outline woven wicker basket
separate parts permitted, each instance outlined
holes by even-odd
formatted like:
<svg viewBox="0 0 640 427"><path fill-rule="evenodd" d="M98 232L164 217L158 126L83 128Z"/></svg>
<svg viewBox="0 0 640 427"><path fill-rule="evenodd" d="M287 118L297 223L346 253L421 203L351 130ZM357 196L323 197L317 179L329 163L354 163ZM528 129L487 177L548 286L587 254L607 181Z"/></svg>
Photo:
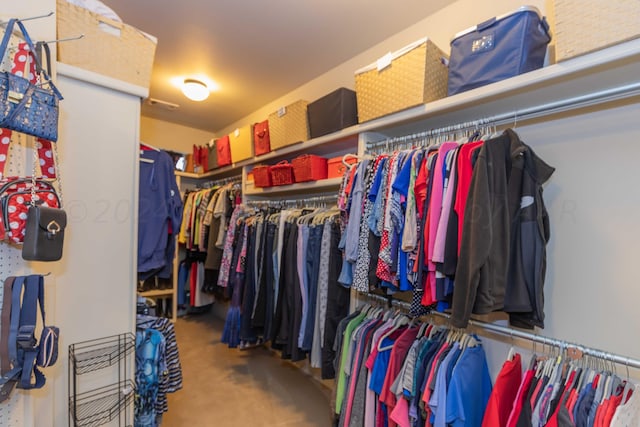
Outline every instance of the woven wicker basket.
<svg viewBox="0 0 640 427"><path fill-rule="evenodd" d="M269 124L270 139L271 149L273 150L290 145L308 140L309 138L309 130L307 114L307 101L301 100L282 108L268 117Z"/></svg>
<svg viewBox="0 0 640 427"><path fill-rule="evenodd" d="M618 43L640 37L640 0L611 0L604 4L598 0L554 0L555 18L556 61L561 61Z"/></svg>
<svg viewBox="0 0 640 427"><path fill-rule="evenodd" d="M294 180L293 169L293 165L286 161L282 161L277 164L269 167L270 173L271 175L272 185L276 186L293 184Z"/></svg>
<svg viewBox="0 0 640 427"><path fill-rule="evenodd" d="M72 4L65 0L57 0L57 39L69 38L84 34L82 39L66 43L57 43L57 55L58 61L92 71L147 88L149 87L156 46L156 42L146 36L140 31L131 26L107 19L86 9Z"/></svg>
<svg viewBox="0 0 640 427"><path fill-rule="evenodd" d="M381 60L355 72L355 81L359 121L363 122L418 105L446 97L447 93L447 80L448 72L443 60L447 55L428 39L422 39L392 54L390 58L390 63L383 64Z"/></svg>

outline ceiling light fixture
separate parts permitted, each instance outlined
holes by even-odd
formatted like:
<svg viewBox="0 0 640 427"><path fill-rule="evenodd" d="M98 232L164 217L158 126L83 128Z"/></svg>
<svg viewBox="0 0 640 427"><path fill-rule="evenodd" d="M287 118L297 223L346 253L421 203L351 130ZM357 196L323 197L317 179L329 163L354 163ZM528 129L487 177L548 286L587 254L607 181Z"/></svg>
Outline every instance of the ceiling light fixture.
<svg viewBox="0 0 640 427"><path fill-rule="evenodd" d="M183 94L188 98L194 101L202 101L208 98L210 93L209 89L206 84L199 80L193 79L185 79L183 83L182 90Z"/></svg>

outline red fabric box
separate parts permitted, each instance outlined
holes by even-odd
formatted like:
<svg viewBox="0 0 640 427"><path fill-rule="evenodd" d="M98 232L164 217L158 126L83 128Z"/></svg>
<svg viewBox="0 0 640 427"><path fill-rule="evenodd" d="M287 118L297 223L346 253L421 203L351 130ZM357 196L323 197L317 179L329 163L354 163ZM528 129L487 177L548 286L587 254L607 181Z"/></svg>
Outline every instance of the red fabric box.
<svg viewBox="0 0 640 427"><path fill-rule="evenodd" d="M254 187L270 187L273 185L272 182L270 170L270 167L266 165L260 165L254 167L252 171L254 180Z"/></svg>
<svg viewBox="0 0 640 427"><path fill-rule="evenodd" d="M327 179L327 159L316 155L302 155L292 160L294 171L295 182L303 182L315 180Z"/></svg>
<svg viewBox="0 0 640 427"><path fill-rule="evenodd" d="M338 156L340 157L335 157L328 160L328 172L327 177L330 178L343 177L345 172L347 168L343 163L343 156ZM353 157L346 158L346 163L351 164L357 163L357 159Z"/></svg>
<svg viewBox="0 0 640 427"><path fill-rule="evenodd" d="M277 186L284 185L293 184L294 180L293 170L293 166L285 160L280 162L277 164L269 167L270 172L273 186Z"/></svg>
<svg viewBox="0 0 640 427"><path fill-rule="evenodd" d="M270 139L268 119L264 121L259 123L254 124L254 155L257 156L265 154L271 151L270 143Z"/></svg>
<svg viewBox="0 0 640 427"><path fill-rule="evenodd" d="M222 167L224 166L231 165L232 161L231 158L230 139L227 134L216 141L216 146L218 163L218 167Z"/></svg>

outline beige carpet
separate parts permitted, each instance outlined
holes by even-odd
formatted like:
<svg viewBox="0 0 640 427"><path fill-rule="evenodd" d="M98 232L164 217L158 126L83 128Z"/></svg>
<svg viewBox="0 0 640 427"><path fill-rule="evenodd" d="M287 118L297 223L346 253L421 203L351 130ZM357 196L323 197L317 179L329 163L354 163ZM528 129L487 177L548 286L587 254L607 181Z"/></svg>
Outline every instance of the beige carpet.
<svg viewBox="0 0 640 427"><path fill-rule="evenodd" d="M215 427L272 426L325 427L330 426L329 392L301 371L264 348L246 350L230 349L220 341L223 326L223 322L211 314L203 314L179 319L176 324L176 331L183 372L183 389L169 396L169 412L165 414L162 425L166 427L197 426L210 426Z"/></svg>

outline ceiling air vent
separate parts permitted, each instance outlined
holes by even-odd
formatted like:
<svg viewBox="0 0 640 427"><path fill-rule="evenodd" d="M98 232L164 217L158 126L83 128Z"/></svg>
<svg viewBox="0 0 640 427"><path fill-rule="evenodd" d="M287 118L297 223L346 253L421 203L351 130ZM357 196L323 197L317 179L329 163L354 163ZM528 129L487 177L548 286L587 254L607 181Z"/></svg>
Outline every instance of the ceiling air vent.
<svg viewBox="0 0 640 427"><path fill-rule="evenodd" d="M145 101L148 105L153 107L160 108L171 111L174 111L180 108L180 105L173 103L152 98L149 98Z"/></svg>

